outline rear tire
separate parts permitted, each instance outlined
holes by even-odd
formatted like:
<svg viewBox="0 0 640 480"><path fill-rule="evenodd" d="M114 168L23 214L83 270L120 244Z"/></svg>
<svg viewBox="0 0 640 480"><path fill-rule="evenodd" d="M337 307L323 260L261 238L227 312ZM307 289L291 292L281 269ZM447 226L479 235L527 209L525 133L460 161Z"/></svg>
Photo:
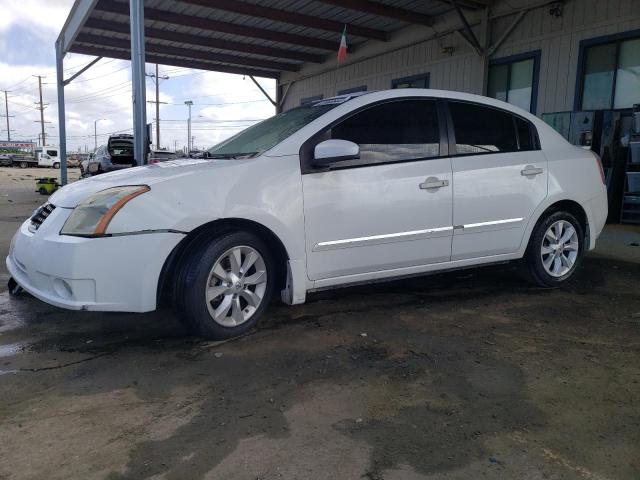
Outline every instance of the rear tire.
<svg viewBox="0 0 640 480"><path fill-rule="evenodd" d="M584 230L580 222L570 213L563 211L557 211L540 220L532 232L525 256L526 272L529 280L540 286L547 287L559 287L571 279L574 275L582 260L585 240Z"/></svg>
<svg viewBox="0 0 640 480"><path fill-rule="evenodd" d="M19 163L20 168L25 169L28 167L28 163L23 161Z"/></svg>
<svg viewBox="0 0 640 480"><path fill-rule="evenodd" d="M272 295L276 277L276 270L272 254L264 243L256 236L247 231L225 232L217 237L212 238L204 234L192 242L187 253L178 260L182 263L176 269L174 307L182 321L196 334L211 339L218 340L230 338L244 334L256 324L268 305Z"/></svg>
<svg viewBox="0 0 640 480"><path fill-rule="evenodd" d="M43 187L42 186L39 190L39 193L42 195L46 195L48 194L47 190Z"/></svg>

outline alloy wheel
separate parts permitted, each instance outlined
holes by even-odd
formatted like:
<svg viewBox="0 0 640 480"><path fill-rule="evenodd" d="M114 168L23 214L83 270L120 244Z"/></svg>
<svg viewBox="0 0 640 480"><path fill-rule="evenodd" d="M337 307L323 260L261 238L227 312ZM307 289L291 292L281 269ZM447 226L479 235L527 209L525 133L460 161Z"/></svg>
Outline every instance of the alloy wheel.
<svg viewBox="0 0 640 480"><path fill-rule="evenodd" d="M562 277L571 271L578 257L579 249L579 240L577 232L571 223L565 220L558 220L551 225L546 232L542 242L541 251L541 256L544 269L550 275L556 278Z"/></svg>
<svg viewBox="0 0 640 480"><path fill-rule="evenodd" d="M217 323L226 327L235 327L244 323L250 319L264 300L267 283L267 272L264 259L258 251L248 246L236 246L226 251L219 257L210 271L206 286L205 297L210 316Z"/></svg>

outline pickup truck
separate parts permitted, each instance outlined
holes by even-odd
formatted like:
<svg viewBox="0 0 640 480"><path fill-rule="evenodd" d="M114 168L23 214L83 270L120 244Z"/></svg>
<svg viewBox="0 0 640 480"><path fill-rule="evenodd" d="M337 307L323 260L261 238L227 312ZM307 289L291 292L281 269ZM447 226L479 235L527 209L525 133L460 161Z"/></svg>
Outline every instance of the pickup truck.
<svg viewBox="0 0 640 480"><path fill-rule="evenodd" d="M9 154L13 166L22 168L33 167L52 167L56 169L60 168L60 164L59 151L57 147L47 146L42 147L36 147L31 151Z"/></svg>

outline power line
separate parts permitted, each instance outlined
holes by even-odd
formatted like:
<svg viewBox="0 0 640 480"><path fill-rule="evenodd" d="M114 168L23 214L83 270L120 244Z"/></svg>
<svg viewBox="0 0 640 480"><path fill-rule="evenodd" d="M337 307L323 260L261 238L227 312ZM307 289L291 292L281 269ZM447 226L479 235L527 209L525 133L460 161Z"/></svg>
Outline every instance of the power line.
<svg viewBox="0 0 640 480"><path fill-rule="evenodd" d="M261 99L259 100L253 100L233 102L215 103L194 103L195 106L218 106L235 105L239 104L256 103L269 101L266 99ZM179 103L169 103L169 105L182 105Z"/></svg>
<svg viewBox="0 0 640 480"><path fill-rule="evenodd" d="M15 84L10 87L9 87L6 89L12 91L16 89L17 86L27 81L32 76L29 76Z"/></svg>
<svg viewBox="0 0 640 480"><path fill-rule="evenodd" d="M77 102L89 100L95 97L100 97L104 94L112 93L119 90L129 87L132 81L128 80L115 85L113 85L97 91L74 97L72 97L65 101L65 103L70 102Z"/></svg>
<svg viewBox="0 0 640 480"><path fill-rule="evenodd" d="M200 120L192 120L193 123L218 123L241 122L258 122L266 119L262 118L260 119L222 119ZM170 122L184 122L184 119L163 119L163 121Z"/></svg>
<svg viewBox="0 0 640 480"><path fill-rule="evenodd" d="M90 78L78 80L74 80L74 84L90 81L103 78L104 77L121 71L127 69L129 69L129 66L125 66L123 67L106 73L102 75Z"/></svg>

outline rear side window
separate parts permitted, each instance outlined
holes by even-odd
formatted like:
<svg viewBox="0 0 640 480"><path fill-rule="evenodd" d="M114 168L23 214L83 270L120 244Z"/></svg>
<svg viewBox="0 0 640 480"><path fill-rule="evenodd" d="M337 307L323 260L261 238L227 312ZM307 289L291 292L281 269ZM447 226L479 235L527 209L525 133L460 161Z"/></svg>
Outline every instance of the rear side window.
<svg viewBox="0 0 640 480"><path fill-rule="evenodd" d="M330 138L352 141L360 146L360 156L359 165L411 160L437 157L439 153L440 135L439 131L436 104L434 100L416 100L412 99L385 103L369 108L350 117L331 128Z"/></svg>
<svg viewBox="0 0 640 480"><path fill-rule="evenodd" d="M526 121L518 117L514 117L515 119L520 151L527 151L536 150L535 146L534 137L531 125Z"/></svg>
<svg viewBox="0 0 640 480"><path fill-rule="evenodd" d="M499 110L473 104L458 102L448 102L453 122L456 142L456 151L458 155L471 154L476 154L518 151L518 140L513 115Z"/></svg>

